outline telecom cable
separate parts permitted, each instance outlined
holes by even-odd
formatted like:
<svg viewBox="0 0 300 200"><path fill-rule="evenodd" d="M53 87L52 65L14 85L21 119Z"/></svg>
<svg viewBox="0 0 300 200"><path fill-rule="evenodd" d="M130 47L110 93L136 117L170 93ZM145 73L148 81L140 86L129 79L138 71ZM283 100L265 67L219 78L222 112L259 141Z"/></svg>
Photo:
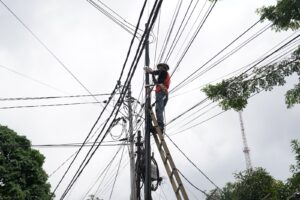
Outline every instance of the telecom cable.
<svg viewBox="0 0 300 200"><path fill-rule="evenodd" d="M201 29L205 23L207 19L211 13L217 2L217 0L213 0L215 1L210 5L210 7L201 23L200 22L200 26L197 29L195 33L190 41L188 45L181 56L179 60L176 64L176 65L172 73L171 74L172 77L173 75L176 71L180 64L183 59L191 46L198 34Z"/></svg>
<svg viewBox="0 0 300 200"><path fill-rule="evenodd" d="M86 90L91 96L92 94L84 84L72 73L69 69L49 48L29 27L9 8L2 0L0 0L0 1L14 17L19 21L27 31L29 31L32 36L47 50L60 65L61 66L83 87L85 91ZM96 101L98 101L96 97L92 96Z"/></svg>
<svg viewBox="0 0 300 200"><path fill-rule="evenodd" d="M205 66L214 59L218 56L233 44L248 32L260 22L262 20L259 20L253 24L248 28L241 34L232 41L218 52L218 53L211 58L199 68L192 73L188 76L182 81L177 85L169 92L171 92L175 91L177 87L178 87L186 81L191 77L197 72Z"/></svg>
<svg viewBox="0 0 300 200"><path fill-rule="evenodd" d="M87 160L87 155L88 157L93 147L90 150L82 163L76 173L73 177L70 183L61 198L62 199L63 199L70 189L74 183L78 178L94 154L95 152L99 147L99 145L98 145L91 154L89 158ZM137 66L137 62L133 62L128 74L132 76L128 76L128 81L124 88L123 89L123 94L127 91L128 87L128 82L130 82ZM120 108L120 104L119 106L115 106L115 107L111 113L111 114L105 124L100 133L95 141L97 141L104 129L109 120L112 116L115 110L117 110L115 115L115 119ZM140 49L145 33L144 33L141 41L138 48L134 61L138 61L141 57L142 53ZM153 19L149 27L151 27L149 29L150 31L153 26L154 22L157 16L157 14L162 2L162 0L158 3L157 9L155 12ZM148 23L150 19L152 19L153 12L156 7L157 3L157 0L155 4L155 5L151 13L152 13L151 16L148 21ZM125 95L121 95L119 98L118 102L122 102L123 98L124 100ZM101 143L104 139L108 132L107 130L105 134L102 138L100 142ZM142 15L145 6L144 5L140 15ZM125 61L126 63L128 58L128 56ZM111 124L108 129L108 131L111 127ZM145 44L145 42L143 42L143 47ZM138 25L140 21L140 19L139 18Z"/></svg>

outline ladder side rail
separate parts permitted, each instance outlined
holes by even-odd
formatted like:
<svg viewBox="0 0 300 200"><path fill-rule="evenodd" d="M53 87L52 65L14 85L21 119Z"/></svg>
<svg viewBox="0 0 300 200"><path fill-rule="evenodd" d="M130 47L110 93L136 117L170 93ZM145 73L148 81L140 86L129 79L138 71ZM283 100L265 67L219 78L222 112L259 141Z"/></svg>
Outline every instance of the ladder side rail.
<svg viewBox="0 0 300 200"><path fill-rule="evenodd" d="M171 183L173 190L174 191L176 196L178 200L181 200L182 199L179 192L177 191L179 187L179 186L174 178L172 178L172 168L167 164L169 163L164 163L165 168ZM159 150L160 155L162 160L164 161L164 160L168 158L166 158L163 150ZM154 138L157 145L158 148L160 144L158 137L156 136L158 135L154 135Z"/></svg>
<svg viewBox="0 0 300 200"><path fill-rule="evenodd" d="M164 136L163 136L159 127L156 119L152 110L153 109L149 109L150 115L154 124L155 129L156 127L157 134L165 151L167 159L168 159L174 173L173 173L175 177L178 184L178 187L181 192L184 199L187 200L188 198L186 191L183 185L180 177L174 162L169 150L164 139ZM177 189L175 192L176 193Z"/></svg>

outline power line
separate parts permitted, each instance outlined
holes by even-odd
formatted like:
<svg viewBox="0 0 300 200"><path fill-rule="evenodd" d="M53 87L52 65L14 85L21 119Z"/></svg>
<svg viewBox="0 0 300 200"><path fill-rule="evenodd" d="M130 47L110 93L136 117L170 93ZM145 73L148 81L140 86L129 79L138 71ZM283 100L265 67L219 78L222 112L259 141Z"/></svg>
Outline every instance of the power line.
<svg viewBox="0 0 300 200"><path fill-rule="evenodd" d="M105 102L76 102L74 103L64 103L58 104L60 103L56 104L48 104L34 105L30 105L18 106L14 106L0 107L0 110L14 109L23 108L35 108L48 107L65 106L76 105L93 104L100 104Z"/></svg>
<svg viewBox="0 0 300 200"><path fill-rule="evenodd" d="M109 102L112 98L116 91L116 90L121 83L121 79L130 54L132 46L133 46L134 39L138 29L141 18L142 15L145 7L145 2L144 4L140 14L137 25L135 31L134 35L130 43L124 63L122 67L120 75L116 85L111 94L111 98L109 98ZM53 194L54 194L57 189L66 175L73 164L75 160L80 152L83 146L81 146L70 164L68 167L68 168L63 175L61 179L55 188ZM96 125L102 116L103 113L107 106L106 106L105 106L93 125L85 139L83 143L85 143L94 129ZM103 131L106 125L106 124L105 124L100 133L99 136ZM68 188L67 188L61 198L65 198L64 197L65 192L67 192ZM90 153L91 149L95 146L93 145L88 153ZM83 162L84 162L87 157L88 156L86 156ZM106 122L107 123L109 119L107 119ZM97 139L94 141L96 142L98 138L97 136ZM75 176L74 174L73 179ZM107 105L108 105L108 103L106 104ZM112 112L113 113L114 109ZM80 167L82 166L81 164ZM78 170L76 173L77 174ZM110 116L111 118L111 115Z"/></svg>
<svg viewBox="0 0 300 200"><path fill-rule="evenodd" d="M107 165L102 171L99 176L98 176L96 180L85 194L83 197L83 198L80 199L85 200L86 196L89 194L92 189L100 179L105 172L107 172L110 167L115 159L118 153L120 152L121 148L120 146L117 151L110 161ZM96 195L97 191L97 189L95 193Z"/></svg>
<svg viewBox="0 0 300 200"><path fill-rule="evenodd" d="M189 158L178 146L169 136L170 135L165 134L168 138L173 144L181 153L197 170L212 184L217 188L220 190L221 190L206 174Z"/></svg>
<svg viewBox="0 0 300 200"><path fill-rule="evenodd" d="M183 174L180 170L177 169L177 170L186 181L196 189L202 193L206 196L208 197L209 195L207 193L196 186L184 175Z"/></svg>
<svg viewBox="0 0 300 200"><path fill-rule="evenodd" d="M100 94L84 95L76 95L60 96L52 96L36 97L14 97L4 98L0 98L0 101L11 101L28 100L35 100L52 99L69 98L76 98L83 97L100 96L107 96L112 94L106 93L102 93L104 94Z"/></svg>
<svg viewBox="0 0 300 200"><path fill-rule="evenodd" d="M32 147L43 148L50 148L67 147L79 147L83 144L81 143L71 143L69 144L47 144L35 145L31 145ZM114 146L127 145L129 144L120 143L116 143L114 144L100 144L100 146ZM88 147L92 146L93 143L86 143L85 142L84 147Z"/></svg>
<svg viewBox="0 0 300 200"><path fill-rule="evenodd" d="M146 32L145 31L140 42L138 46L138 48L130 69L128 73L127 79L122 90L121 95L118 100L119 103L123 102L124 97L129 85L128 82L130 82L135 71L137 66L137 64L143 52L139 50L142 44L143 43L143 48L145 44L146 43L141 41L143 41ZM99 147L99 145L97 145L93 152L91 154L89 158L88 157L93 147L91 147L91 148L85 157L78 169L61 198L62 199L64 198L72 186L81 174L84 169L87 165L94 154ZM162 1L160 1L157 6L157 1L156 1L151 13L151 14L148 20L147 26L151 28L149 28L150 31L152 27L157 16L158 11L161 5ZM119 111L120 107L120 105L116 105L110 115L102 129L95 140L96 142L104 130L105 127L109 120L112 116L115 110L117 109L116 113L114 118L115 118ZM119 84L121 78L123 73L124 68L127 62L132 45L134 38L135 37L133 37L124 63L118 83ZM139 19L137 24L136 31L137 31L147 0L145 0L145 2L141 11ZM105 134L102 138L100 142L101 143L104 139L107 134L110 127L111 127L112 123L111 123L108 129ZM157 9L155 13L153 18L153 10ZM101 117L101 113L98 118L98 119ZM98 120L95 122L97 123ZM147 27L146 30L148 30ZM114 90L115 91L116 87ZM93 129L94 125L92 128Z"/></svg>
<svg viewBox="0 0 300 200"><path fill-rule="evenodd" d="M170 37L173 31L173 29L175 25L179 12L183 1L182 0L178 0L178 2L176 6L175 10L173 14L173 16L168 29L166 36L164 40L162 49L161 49L159 58L159 62L161 62L165 52L170 39Z"/></svg>
<svg viewBox="0 0 300 200"><path fill-rule="evenodd" d="M62 90L51 85L47 83L41 81L37 79L31 77L25 74L19 72L6 66L0 65L1 68L6 69L6 70L18 75L22 77L37 83L41 85L45 86L52 89L56 91L59 91L60 93L64 93L64 94L68 92L62 91Z"/></svg>
<svg viewBox="0 0 300 200"><path fill-rule="evenodd" d="M270 24L268 25L267 25L260 30L254 35L245 41L241 44L239 45L228 53L226 54L218 60L216 61L207 68L202 71L201 71L197 74L193 74L196 76L194 77L183 85L182 84L181 88L183 87L195 80L204 74L218 65L231 56L245 46L253 40L263 33L271 27L271 24ZM205 64L196 70L198 71L204 67L205 65ZM177 90L180 89L180 88L177 88Z"/></svg>
<svg viewBox="0 0 300 200"><path fill-rule="evenodd" d="M120 159L117 170L113 184L112 189L110 194L109 199L110 200L112 196L114 190L115 184L119 174L119 171L121 164L123 156L123 155L125 148L123 147L122 153Z"/></svg>
<svg viewBox="0 0 300 200"><path fill-rule="evenodd" d="M168 122L167 125L171 124L172 123L177 120L177 119L181 117L187 113L194 109L208 100L208 98L206 98L197 103L193 106L177 116Z"/></svg>
<svg viewBox="0 0 300 200"><path fill-rule="evenodd" d="M7 9L23 26L27 31L29 31L32 36L49 52L47 53L50 53L60 65L61 66L79 83L91 96L92 94L87 88L69 69L48 47L28 26L8 7L2 0L0 0L0 1ZM93 95L92 97L97 101L99 101Z"/></svg>
<svg viewBox="0 0 300 200"><path fill-rule="evenodd" d="M260 20L259 20L253 24L237 37L227 45L223 48L216 54L200 67L189 75L173 88L170 92L171 92L175 91L177 87L178 87L190 78L197 72L218 56L233 44L238 40L244 35L248 32L260 22Z"/></svg>
<svg viewBox="0 0 300 200"><path fill-rule="evenodd" d="M217 0L213 0L215 1L210 5L210 7L206 13L204 19L202 20L197 28L197 29L193 36L188 45L185 49L179 60L176 65L172 73L171 74L172 77L173 75L176 71L180 64L183 59L191 46L198 34L201 29L205 23L207 19L211 13L217 2Z"/></svg>
<svg viewBox="0 0 300 200"><path fill-rule="evenodd" d="M188 23L196 8L199 2L199 0L196 2L186 21L185 20L187 15L191 5L192 5L193 0L191 0L189 5L184 16L177 32L172 43L171 47L170 47L166 57L165 62L168 62L169 59L174 50L178 43L178 42L182 35ZM204 7L206 3L206 1L204 5L198 15L199 17ZM181 28L183 24L184 22L185 21L185 23L182 29ZM181 32L180 30L181 29Z"/></svg>
<svg viewBox="0 0 300 200"><path fill-rule="evenodd" d="M203 124L203 123L208 121L216 117L225 112L227 111L222 111L214 115L213 116L206 119L198 123L183 130L173 133L172 136L183 132L195 127L200 125Z"/></svg>
<svg viewBox="0 0 300 200"><path fill-rule="evenodd" d="M98 4L95 1L91 0L87 0L88 4L89 3L103 14L106 16L121 27L127 32L133 35L134 33L134 26L128 22L118 14L101 1L100 0L96 0L114 14L117 16L115 17ZM117 18L118 17L122 19L121 20L117 19ZM140 35L142 34L136 33ZM126 25L129 24L130 26ZM137 37L136 35L135 37ZM131 26L133 27L130 27Z"/></svg>
<svg viewBox="0 0 300 200"><path fill-rule="evenodd" d="M151 30L157 17L159 11L162 3L162 0L159 1L157 0L155 2L149 18L146 26L146 30L144 33L140 42L130 69L128 73L127 78L126 80L120 96L118 102L123 102L123 100L128 89L129 85L130 82L133 76L137 66L139 60L143 52L141 51L144 49L145 43L145 36L149 34L149 30ZM84 160L73 177L68 187L61 198L62 199L63 199L72 186L81 174L84 169L87 165L99 147L99 145L98 145L91 154L89 158L87 159L88 154L89 156L90 150ZM114 111L117 110L115 114L114 119L115 119L119 111L120 107L120 104L119 106L115 106L115 107L112 112L108 119L109 119L112 117ZM112 125L112 123L111 122L108 129L102 138L101 141L102 142L107 134ZM99 138L104 129L106 125L105 125L98 136L96 140ZM84 161L86 163L83 165ZM143 46L142 48L140 47Z"/></svg>

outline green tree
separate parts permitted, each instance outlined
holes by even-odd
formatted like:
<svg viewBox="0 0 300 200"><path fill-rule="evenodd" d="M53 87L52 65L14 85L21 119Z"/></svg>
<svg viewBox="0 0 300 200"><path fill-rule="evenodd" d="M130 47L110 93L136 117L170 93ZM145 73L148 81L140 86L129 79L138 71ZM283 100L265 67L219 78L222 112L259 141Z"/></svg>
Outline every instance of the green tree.
<svg viewBox="0 0 300 200"><path fill-rule="evenodd" d="M300 191L300 142L296 140L293 140L291 143L292 149L295 154L296 164L292 165L291 164L290 170L292 173L292 177L291 177L288 179L286 184L287 190L289 194L290 195L294 194L296 191Z"/></svg>
<svg viewBox="0 0 300 200"><path fill-rule="evenodd" d="M47 181L47 175L42 168L44 161L45 157L36 150L31 149L31 145L30 141L26 139L26 137L17 135L17 133L10 129L4 126L0 126L0 200L47 200L52 199L50 191L50 185Z"/></svg>
<svg viewBox="0 0 300 200"><path fill-rule="evenodd" d="M90 197L86 200L103 200L101 199L100 198L95 196L95 195L92 194L88 196Z"/></svg>
<svg viewBox="0 0 300 200"><path fill-rule="evenodd" d="M300 80L300 45L298 49L293 52L290 57L275 63L258 68L253 68L250 73L244 73L236 77L224 80L222 82L215 85L208 85L202 89L211 100L219 102L221 107L225 110L233 108L238 111L246 107L248 98L252 95L263 90L268 91L272 90L275 86L283 86L286 82L286 78L294 74L298 74ZM258 12L261 16L262 20L268 20L272 22L272 26L276 31L287 30L289 29L294 30L299 30L300 26L300 3L296 0L278 0L277 5L265 7L258 9ZM296 104L300 103L300 82L290 89L286 94L285 99L288 108L289 108ZM293 39L295 40L300 37L300 34Z"/></svg>
<svg viewBox="0 0 300 200"><path fill-rule="evenodd" d="M265 169L261 168L255 168L257 169L249 170L245 171L234 174L235 182L231 183L231 182L227 183L222 192L215 193L212 197L206 199L217 200L260 200L264 199L270 200L268 199L277 200L285 200L287 196L284 183L280 181L275 180Z"/></svg>

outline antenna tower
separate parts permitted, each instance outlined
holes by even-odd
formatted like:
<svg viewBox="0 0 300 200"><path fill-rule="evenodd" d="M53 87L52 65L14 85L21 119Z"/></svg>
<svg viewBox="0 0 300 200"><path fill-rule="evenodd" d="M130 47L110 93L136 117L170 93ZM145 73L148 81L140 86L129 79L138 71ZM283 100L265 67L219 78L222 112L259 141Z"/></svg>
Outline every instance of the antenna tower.
<svg viewBox="0 0 300 200"><path fill-rule="evenodd" d="M248 170L252 169L252 166L250 156L250 150L248 146L245 132L243 120L242 116L242 112L240 110L239 112L239 116L241 129L242 137L244 148L243 150L245 158L246 164L246 169Z"/></svg>

